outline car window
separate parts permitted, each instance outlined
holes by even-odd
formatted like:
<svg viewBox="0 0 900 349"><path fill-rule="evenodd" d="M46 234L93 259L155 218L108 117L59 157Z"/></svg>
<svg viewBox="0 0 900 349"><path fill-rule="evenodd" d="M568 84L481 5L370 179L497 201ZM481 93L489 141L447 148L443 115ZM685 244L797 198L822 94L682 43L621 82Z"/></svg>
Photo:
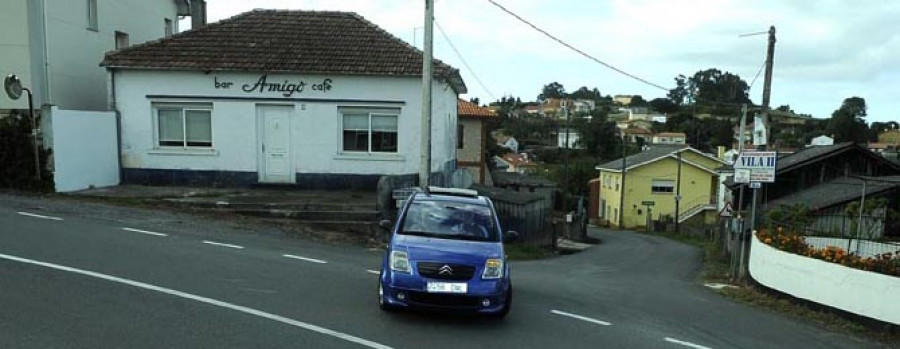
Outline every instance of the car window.
<svg viewBox="0 0 900 349"><path fill-rule="evenodd" d="M445 201L430 201L424 200L411 203L404 220L400 234L413 235L419 235L452 239L486 241L499 241L499 235L496 230L490 208L486 206Z"/></svg>

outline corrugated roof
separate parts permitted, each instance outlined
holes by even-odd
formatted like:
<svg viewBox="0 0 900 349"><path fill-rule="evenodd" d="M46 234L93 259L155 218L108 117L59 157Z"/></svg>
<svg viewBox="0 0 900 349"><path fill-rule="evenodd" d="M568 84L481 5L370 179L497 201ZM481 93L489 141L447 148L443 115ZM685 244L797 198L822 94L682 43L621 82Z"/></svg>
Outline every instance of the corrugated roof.
<svg viewBox="0 0 900 349"><path fill-rule="evenodd" d="M776 207L782 205L787 205L804 204L813 209L823 209L861 198L863 183L863 179L852 177L842 177L780 198L769 202L766 207ZM866 195L873 195L894 188L900 187L900 176L888 176L884 177L875 177L866 180Z"/></svg>
<svg viewBox="0 0 900 349"><path fill-rule="evenodd" d="M355 13L347 12L277 10L254 10L200 28L120 50L107 53L101 65L112 68L219 71L288 72L312 74L422 76L422 52ZM435 59L435 76L450 82L458 93L466 93L466 87L458 70Z"/></svg>

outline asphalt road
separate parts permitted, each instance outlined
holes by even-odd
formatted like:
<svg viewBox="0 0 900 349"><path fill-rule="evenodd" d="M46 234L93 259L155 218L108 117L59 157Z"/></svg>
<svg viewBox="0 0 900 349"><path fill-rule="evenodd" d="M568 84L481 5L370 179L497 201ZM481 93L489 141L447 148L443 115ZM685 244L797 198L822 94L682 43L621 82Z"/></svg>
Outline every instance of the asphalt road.
<svg viewBox="0 0 900 349"><path fill-rule="evenodd" d="M380 312L376 303L376 279L382 253L359 247L287 238L270 227L231 223L169 212L87 205L71 200L53 200L0 195L0 348L363 348L367 347L498 348L871 348L879 344L832 332L777 314L730 302L693 281L702 257L697 249L661 238L629 233L593 231L604 243L580 254L539 261L513 262L514 308L505 321L441 314Z"/></svg>

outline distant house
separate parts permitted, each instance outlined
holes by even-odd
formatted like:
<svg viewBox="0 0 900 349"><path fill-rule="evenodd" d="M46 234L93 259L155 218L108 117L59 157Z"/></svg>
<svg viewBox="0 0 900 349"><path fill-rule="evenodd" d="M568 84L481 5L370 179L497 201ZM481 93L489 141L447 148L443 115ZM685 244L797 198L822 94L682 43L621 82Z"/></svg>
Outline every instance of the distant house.
<svg viewBox="0 0 900 349"><path fill-rule="evenodd" d="M496 113L489 109L480 107L477 104L459 99L457 106L457 111L459 118L457 133L457 167L470 171L474 179L475 183L483 184L485 180L485 176L487 169L485 158L486 142L485 121L498 117Z"/></svg>
<svg viewBox="0 0 900 349"><path fill-rule="evenodd" d="M676 218L676 200L680 199L677 220L683 222L703 212L715 212L716 191L718 182L716 169L725 164L722 160L706 155L691 147L674 145L651 145L646 151L625 157L625 184L622 188L622 174L623 160L620 159L598 165L600 185L599 214L602 220L613 225L618 225L621 211L625 229L644 226L667 215ZM681 198L675 195L680 192ZM681 169L679 177L679 162Z"/></svg>
<svg viewBox="0 0 900 349"><path fill-rule="evenodd" d="M517 154L519 150L519 144L517 140L513 137L500 134L496 134L493 138L498 146L505 148Z"/></svg>
<svg viewBox="0 0 900 349"><path fill-rule="evenodd" d="M585 149L584 145L579 142L580 136L576 130L572 129L561 129L557 134L558 141L556 145L560 148L579 149ZM567 135L568 137L568 147L567 144Z"/></svg>
<svg viewBox="0 0 900 349"><path fill-rule="evenodd" d="M686 134L678 132L662 132L662 133L653 134L652 141L653 144L686 144Z"/></svg>
<svg viewBox="0 0 900 349"><path fill-rule="evenodd" d="M572 111L582 113L588 113L596 108L596 103L594 100L584 99L579 99L572 102L573 106Z"/></svg>
<svg viewBox="0 0 900 349"><path fill-rule="evenodd" d="M495 156L494 159L496 168L504 172L508 172L520 174L526 174L535 172L537 169L537 165L529 159L527 154L523 153L522 154L508 153L501 156Z"/></svg>
<svg viewBox="0 0 900 349"><path fill-rule="evenodd" d="M884 143L896 145L900 145L900 130L896 129L890 129L892 130L887 130L883 132L878 135L878 143Z"/></svg>
<svg viewBox="0 0 900 349"><path fill-rule="evenodd" d="M653 127L653 121L649 120L626 120L624 119L617 122L616 124L619 129L637 128L649 130ZM648 138L648 142L650 141Z"/></svg>
<svg viewBox="0 0 900 349"><path fill-rule="evenodd" d="M816 146L833 145L835 140L831 137L825 135L821 135L812 139L810 143L810 146Z"/></svg>
<svg viewBox="0 0 900 349"><path fill-rule="evenodd" d="M526 113L530 115L535 115L540 113L542 108L538 105L528 105L523 108Z"/></svg>
<svg viewBox="0 0 900 349"><path fill-rule="evenodd" d="M626 106L630 105L631 102L634 96L632 95L616 95L612 98L614 102L621 105Z"/></svg>
<svg viewBox="0 0 900 349"><path fill-rule="evenodd" d="M652 142L653 134L650 130L643 128L627 128L622 130L622 132L624 135L626 143L638 143L638 139L642 140L643 144L649 144Z"/></svg>

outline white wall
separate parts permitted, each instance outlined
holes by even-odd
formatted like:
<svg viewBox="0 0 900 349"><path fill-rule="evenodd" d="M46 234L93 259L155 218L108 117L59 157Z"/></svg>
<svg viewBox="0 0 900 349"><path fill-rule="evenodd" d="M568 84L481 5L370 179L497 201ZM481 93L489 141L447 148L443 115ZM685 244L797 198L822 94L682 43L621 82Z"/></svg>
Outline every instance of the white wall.
<svg viewBox="0 0 900 349"><path fill-rule="evenodd" d="M316 76L292 74L268 74L267 82L299 81L318 82L330 77L332 88L329 92L314 91L308 88L304 92L293 94L292 98L400 101L404 104L337 101L289 101L278 92L248 93L241 90L244 84L255 84L261 73L216 73L161 71L119 70L115 72L116 102L122 118L122 163L125 168L207 170L257 172L258 154L256 122L256 104L294 105L291 123L292 154L297 173L410 174L418 173L420 159L421 79L413 77ZM154 146L154 130L151 106L153 102L196 102L212 104L213 152L197 152L193 154L158 152ZM385 156L341 155L341 135L338 108L349 106L394 107L401 109L398 124L398 154ZM439 171L444 164L456 158L457 95L446 83L435 82L434 90L432 133L433 171ZM199 96L188 99L147 98L149 95ZM229 89L215 88L215 81L234 83ZM271 100L226 99L231 97L275 98Z"/></svg>
<svg viewBox="0 0 900 349"><path fill-rule="evenodd" d="M52 144L55 188L59 192L66 192L80 190L92 187L99 187L117 185L119 181L119 169L117 159L117 144L115 112L92 112L61 110L54 107L51 111L48 123L53 130L47 134L52 138L50 144Z"/></svg>
<svg viewBox="0 0 900 349"><path fill-rule="evenodd" d="M30 52L28 29L28 6L25 0L16 0L12 1L4 1L0 8L0 79L10 74L17 74L27 88L31 86L32 77L30 63ZM27 100L25 96L16 101L9 99L4 92L0 92L0 109L27 109Z"/></svg>
<svg viewBox="0 0 900 349"><path fill-rule="evenodd" d="M781 251L761 242L754 236L752 242L749 269L751 275L756 281L765 286L793 296L863 316L894 324L900 324L900 303L891 297L900 294L900 278L851 268L836 264Z"/></svg>

